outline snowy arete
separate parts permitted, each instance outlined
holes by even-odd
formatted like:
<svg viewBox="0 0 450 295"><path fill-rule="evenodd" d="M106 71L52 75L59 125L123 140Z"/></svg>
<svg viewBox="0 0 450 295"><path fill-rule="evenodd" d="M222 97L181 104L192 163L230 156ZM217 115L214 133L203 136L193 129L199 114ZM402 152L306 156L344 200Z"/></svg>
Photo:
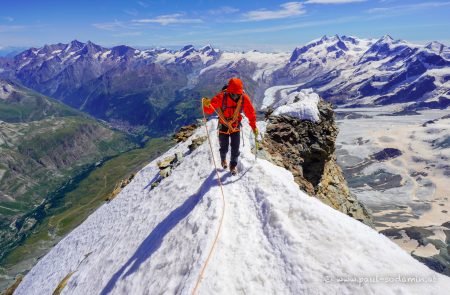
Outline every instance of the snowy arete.
<svg viewBox="0 0 450 295"><path fill-rule="evenodd" d="M331 208L301 191L290 172L261 159L256 160L251 150L251 132L245 123L243 131L245 141L242 145L238 176L232 176L226 171L219 171L225 194L225 214L219 239L198 290L198 294L447 294L450 289L450 278L440 275L414 259L387 238L365 225ZM223 205L209 148L206 142L188 154L188 146L193 138L206 135L203 126L191 138L168 151L162 158L180 151L185 155L184 160L153 190L151 185L159 172L156 159L139 172L131 183L112 202L106 203L52 249L25 277L14 294L52 294L62 280L68 281L62 294L191 294L217 232ZM215 119L207 123L211 130L218 124ZM218 146L217 136L211 135L213 147Z"/></svg>

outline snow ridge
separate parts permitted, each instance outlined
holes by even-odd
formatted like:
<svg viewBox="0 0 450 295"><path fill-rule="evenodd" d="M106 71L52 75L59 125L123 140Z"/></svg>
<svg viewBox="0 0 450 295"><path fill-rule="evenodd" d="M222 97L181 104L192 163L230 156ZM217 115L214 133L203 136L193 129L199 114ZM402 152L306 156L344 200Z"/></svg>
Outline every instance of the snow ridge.
<svg viewBox="0 0 450 295"><path fill-rule="evenodd" d="M261 159L255 160L251 150L251 131L244 121L243 135L246 143L241 146L239 174L233 177L227 172L221 170L220 175L225 190L226 208L222 232L197 294L388 294L444 294L450 287L450 279L434 272L414 259L387 238L361 223L329 207L300 191L290 172ZM174 147L160 158L153 161L138 173L131 183L112 201L103 205L82 224L59 243L28 273L15 294L50 294L67 274L73 272L62 294L190 294L218 229L222 204L207 142L188 155L189 140ZM149 190L158 173L157 160L180 151L186 155L180 165L154 189ZM431 283L414 284L390 283L366 283L355 281L339 281L340 278L371 278L376 277L395 278L399 276L413 276L435 280ZM193 138L205 135L204 128L196 130ZM213 147L218 147L217 136L211 135ZM218 123L215 119L207 123L212 130ZM215 148L215 158L219 158Z"/></svg>

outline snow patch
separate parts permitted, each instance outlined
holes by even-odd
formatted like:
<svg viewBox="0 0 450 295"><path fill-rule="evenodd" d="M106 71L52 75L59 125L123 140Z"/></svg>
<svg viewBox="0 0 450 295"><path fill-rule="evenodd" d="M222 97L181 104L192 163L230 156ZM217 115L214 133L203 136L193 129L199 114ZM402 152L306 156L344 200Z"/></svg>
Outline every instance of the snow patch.
<svg viewBox="0 0 450 295"><path fill-rule="evenodd" d="M272 106L275 102L289 94L291 92L295 90L304 83L300 83L302 84L291 85L287 85L275 86L269 88L265 90L264 97L261 109L266 109L267 107Z"/></svg>
<svg viewBox="0 0 450 295"><path fill-rule="evenodd" d="M157 57L155 61L157 63L172 63L175 61L175 57L174 53L173 53L169 51L165 51L167 52L163 52L157 55Z"/></svg>
<svg viewBox="0 0 450 295"><path fill-rule="evenodd" d="M62 63L64 63L72 57L76 52L70 52L63 58L62 59Z"/></svg>
<svg viewBox="0 0 450 295"><path fill-rule="evenodd" d="M303 89L300 91L295 91L286 96L279 101L275 105L276 109L274 110L273 115L286 115L297 118L301 120L308 120L314 122L320 121L318 105L320 99L319 95L315 93L312 89Z"/></svg>
<svg viewBox="0 0 450 295"><path fill-rule="evenodd" d="M104 59L105 59L111 54L111 50L109 50L105 51L105 52L101 54L101 58Z"/></svg>
<svg viewBox="0 0 450 295"><path fill-rule="evenodd" d="M31 59L29 59L27 60L18 67L18 70L20 70L29 64L31 64L29 63L33 60Z"/></svg>
<svg viewBox="0 0 450 295"><path fill-rule="evenodd" d="M289 59L289 53L266 53L255 51L249 51L247 52L223 52L218 60L213 64L201 70L200 73L201 74L212 69L226 67L227 65L231 66L237 63L242 60L246 60L256 65L257 68L252 77L253 80L256 81L262 79L272 73L276 70L282 68L286 64Z"/></svg>
<svg viewBox="0 0 450 295"><path fill-rule="evenodd" d="M136 54L137 58L147 59L152 57L152 51L150 50L146 50L142 51L139 51L137 55Z"/></svg>
<svg viewBox="0 0 450 295"><path fill-rule="evenodd" d="M6 100L15 90L13 86L3 81L0 81L0 99L2 99Z"/></svg>

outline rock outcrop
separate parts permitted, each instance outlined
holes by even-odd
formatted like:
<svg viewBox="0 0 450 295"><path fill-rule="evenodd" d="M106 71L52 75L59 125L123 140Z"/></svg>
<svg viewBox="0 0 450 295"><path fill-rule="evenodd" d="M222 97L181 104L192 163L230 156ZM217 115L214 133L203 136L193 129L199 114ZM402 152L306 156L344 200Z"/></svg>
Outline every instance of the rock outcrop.
<svg viewBox="0 0 450 295"><path fill-rule="evenodd" d="M133 172L131 175L130 175L126 178L118 182L115 186L112 192L111 192L106 196L105 201L109 202L110 201L116 197L122 190L126 186L132 181L135 175Z"/></svg>
<svg viewBox="0 0 450 295"><path fill-rule="evenodd" d="M264 157L274 163L291 171L300 188L309 194L316 197L326 204L368 225L373 226L371 216L367 209L351 194L341 169L336 163L335 148L335 143L338 132L334 119L334 113L330 104L320 99L318 106L321 121L315 122L303 120L284 115L279 116L267 115L267 123L266 132L262 146Z"/></svg>
<svg viewBox="0 0 450 295"><path fill-rule="evenodd" d="M173 136L173 138L177 143L186 141L195 131L198 127L198 125L196 124L190 124L192 125L182 126Z"/></svg>
<svg viewBox="0 0 450 295"><path fill-rule="evenodd" d="M165 178L169 176L172 172L173 168L174 168L180 164L183 158L183 157L182 153L177 153L165 158L161 161L157 163L158 167L159 167L160 171L159 173L162 178Z"/></svg>

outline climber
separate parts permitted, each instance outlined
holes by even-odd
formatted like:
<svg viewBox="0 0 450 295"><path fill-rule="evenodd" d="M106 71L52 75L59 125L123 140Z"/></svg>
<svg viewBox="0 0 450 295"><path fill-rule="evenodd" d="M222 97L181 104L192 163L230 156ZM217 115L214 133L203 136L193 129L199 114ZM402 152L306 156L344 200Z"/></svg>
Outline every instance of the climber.
<svg viewBox="0 0 450 295"><path fill-rule="evenodd" d="M217 94L212 99L202 98L204 112L208 114L217 113L219 117L219 125L218 127L219 137L221 164L224 169L228 168L226 157L230 144L231 148L230 171L232 175L237 175L237 161L239 156L240 134L240 130L242 117L241 112L242 110L249 121L249 124L256 138L258 134L258 130L256 126L256 116L254 108L249 97L243 89L243 82L238 78L231 78L226 86Z"/></svg>

